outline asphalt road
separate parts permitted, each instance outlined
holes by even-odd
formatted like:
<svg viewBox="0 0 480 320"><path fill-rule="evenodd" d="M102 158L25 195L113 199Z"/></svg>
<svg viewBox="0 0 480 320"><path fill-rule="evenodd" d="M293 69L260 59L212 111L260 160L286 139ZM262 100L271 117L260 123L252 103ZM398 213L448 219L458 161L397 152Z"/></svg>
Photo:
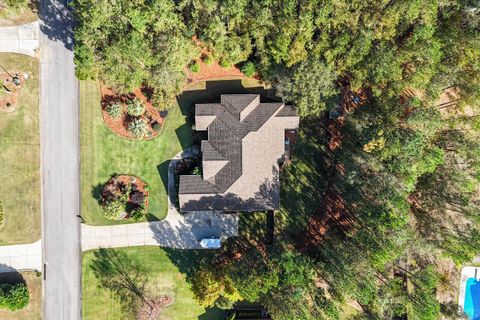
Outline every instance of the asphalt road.
<svg viewBox="0 0 480 320"><path fill-rule="evenodd" d="M53 320L74 320L81 319L81 250L79 212L79 118L78 85L74 72L72 45L72 20L70 12L64 7L64 1L42 0L40 12L41 22L40 26L41 60L41 122L42 208L42 226L44 273L44 284L43 288L44 300L44 319Z"/></svg>

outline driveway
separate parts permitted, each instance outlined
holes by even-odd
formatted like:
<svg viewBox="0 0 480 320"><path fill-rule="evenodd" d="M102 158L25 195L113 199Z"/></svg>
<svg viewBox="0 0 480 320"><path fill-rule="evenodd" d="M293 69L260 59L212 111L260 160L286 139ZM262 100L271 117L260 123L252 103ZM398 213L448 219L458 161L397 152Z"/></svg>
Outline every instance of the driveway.
<svg viewBox="0 0 480 320"><path fill-rule="evenodd" d="M234 214L224 214L217 212L195 212L184 215L173 215L169 214L166 219L160 221L111 226L96 226L82 225L82 251L100 248L141 246L150 245L182 249L200 249L199 240L205 237L217 236L224 240L230 237L237 235L238 225L238 215Z"/></svg>
<svg viewBox="0 0 480 320"><path fill-rule="evenodd" d="M42 246L41 239L33 243L14 245L0 246L0 272L9 272L15 270L42 270Z"/></svg>
<svg viewBox="0 0 480 320"><path fill-rule="evenodd" d="M39 25L38 20L34 22L18 26L4 27L0 27L0 52L18 53L27 55L34 56L38 50L39 46Z"/></svg>

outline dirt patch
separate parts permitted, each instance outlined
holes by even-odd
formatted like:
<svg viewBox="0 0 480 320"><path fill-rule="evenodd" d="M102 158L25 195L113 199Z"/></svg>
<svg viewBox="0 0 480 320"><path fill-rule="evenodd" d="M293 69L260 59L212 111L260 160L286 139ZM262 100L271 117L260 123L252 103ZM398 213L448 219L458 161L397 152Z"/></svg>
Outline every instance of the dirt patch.
<svg viewBox="0 0 480 320"><path fill-rule="evenodd" d="M17 105L17 100L20 92L27 78L26 74L15 72L4 72L0 74L0 112L13 112Z"/></svg>
<svg viewBox="0 0 480 320"><path fill-rule="evenodd" d="M122 208L115 220L122 220L133 218L140 208L144 212L146 212L148 208L148 198L149 194L147 185L143 180L138 177L129 175L115 175L104 186L102 192L102 205L105 210L110 202L120 199L122 199Z"/></svg>
<svg viewBox="0 0 480 320"><path fill-rule="evenodd" d="M118 94L110 88L101 85L102 104L101 102L103 119L106 125L116 134L125 138L140 140L147 140L152 139L159 135L163 127L165 115L160 111L156 109L146 97L140 88L139 88L128 94ZM139 100L145 108L144 113L138 116L132 116L127 113L128 104L136 99ZM145 123L145 133L141 136L135 136L129 129L129 124L135 120L139 120ZM109 107L116 104L120 105L120 115L116 117L111 116L107 111Z"/></svg>
<svg viewBox="0 0 480 320"><path fill-rule="evenodd" d="M161 312L167 307L173 304L174 300L171 296L162 296L160 297L148 299L148 297L142 305L137 315L137 320L157 320Z"/></svg>

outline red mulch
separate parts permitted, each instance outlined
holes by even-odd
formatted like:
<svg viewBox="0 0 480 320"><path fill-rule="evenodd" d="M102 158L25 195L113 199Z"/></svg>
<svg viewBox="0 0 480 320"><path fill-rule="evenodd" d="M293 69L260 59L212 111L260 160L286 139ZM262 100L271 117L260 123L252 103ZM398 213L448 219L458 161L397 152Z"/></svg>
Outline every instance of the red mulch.
<svg viewBox="0 0 480 320"><path fill-rule="evenodd" d="M297 237L297 245L301 251L315 251L321 243L328 230L334 225L346 230L352 226L349 213L344 199L337 189L332 178L336 175L345 175L345 168L342 163L335 162L332 168L332 174L323 199L321 205L314 215L310 218L304 231ZM342 134L346 121L346 116L365 103L367 98L367 93L364 91L358 92L353 95L348 89L343 89L341 99L342 115L335 119L327 119L327 132L330 137L328 146L331 152L333 153L341 148L342 142ZM355 96L359 98L360 102L354 103Z"/></svg>
<svg viewBox="0 0 480 320"><path fill-rule="evenodd" d="M149 192L147 189L147 184L140 178L136 176L128 175L118 175L111 178L105 185L103 189L103 193L102 197L105 198L105 195L120 190L122 186L130 185L131 187L135 186L138 191L144 194L144 205L145 209L148 209L149 199ZM128 216L124 218L128 220Z"/></svg>
<svg viewBox="0 0 480 320"><path fill-rule="evenodd" d="M161 297L149 299L145 302L144 302L137 315L137 320L158 320L160 313L167 307L174 303L173 297L167 296L161 296Z"/></svg>
<svg viewBox="0 0 480 320"><path fill-rule="evenodd" d="M18 95L24 84L26 80L25 76L19 73L18 75L20 79L20 85L18 86L14 85L11 81L11 76L6 73L0 73L0 91L5 89L1 86L6 86L12 92L9 94L1 92L0 105L0 112L11 112L15 110L17 103ZM15 72L10 72L10 74L15 75Z"/></svg>
<svg viewBox="0 0 480 320"><path fill-rule="evenodd" d="M225 68L220 65L217 61L215 61L208 65L201 59L196 60L200 67L200 71L196 73L192 72L188 69L186 70L187 74L187 83L189 84L205 80L212 79L222 78L227 77L238 77L236 78L246 77L237 66L233 66L229 68ZM193 40L201 51L203 57L211 56L211 53L205 45L201 41L194 37ZM256 76L255 79L260 80Z"/></svg>
<svg viewBox="0 0 480 320"><path fill-rule="evenodd" d="M112 118L107 112L106 109L110 104L119 103L123 105L127 105L127 102L135 98L139 99L145 106L145 113L142 117L150 124L150 123L154 121L163 126L164 120L160 111L154 107L150 101L145 96L140 88L136 89L131 93L127 94L117 94L110 88L101 85L102 104L101 102L103 119L106 125L116 134L125 138L136 139L128 130L128 116L125 111L123 115L116 119ZM147 135L140 140L147 140L155 138L161 131L157 132L149 125L148 128L149 135Z"/></svg>
<svg viewBox="0 0 480 320"><path fill-rule="evenodd" d="M189 84L200 81L205 80L218 78L231 77L246 77L240 70L239 68L235 66L228 68L223 68L219 63L215 61L208 65L200 59L197 59L197 63L198 63L200 67L200 71L197 73L188 71L187 83Z"/></svg>

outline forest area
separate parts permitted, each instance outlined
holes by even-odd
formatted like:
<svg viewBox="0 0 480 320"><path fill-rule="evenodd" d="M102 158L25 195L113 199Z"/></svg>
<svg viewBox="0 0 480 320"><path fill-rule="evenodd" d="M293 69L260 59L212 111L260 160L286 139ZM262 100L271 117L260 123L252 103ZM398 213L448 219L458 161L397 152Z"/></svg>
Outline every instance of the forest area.
<svg viewBox="0 0 480 320"><path fill-rule="evenodd" d="M187 68L207 50L209 57L224 66L253 64L260 78L274 88L279 98L293 105L301 117L301 137L310 148L305 156L296 156L282 178L283 198L298 198L296 203L282 204L275 245L264 246L248 235L229 244L217 253L215 259L201 259L190 281L198 299L205 306L216 306L227 309L240 299L266 305L274 319L343 319L345 305L355 305L358 311L349 319L460 319L455 297L450 299L459 279L456 270L480 254L480 6L477 1L457 0L141 0L74 0L73 5L77 21L75 51L76 74L81 79L100 79L121 92L128 92L143 85L152 88L154 104L166 108L185 83ZM313 187L317 181L295 188L295 172L301 166L312 169L306 174L323 180L320 187ZM340 118L330 117L339 102L342 108ZM288 219L301 213L308 215L303 221ZM306 209L301 198L311 197Z"/></svg>

